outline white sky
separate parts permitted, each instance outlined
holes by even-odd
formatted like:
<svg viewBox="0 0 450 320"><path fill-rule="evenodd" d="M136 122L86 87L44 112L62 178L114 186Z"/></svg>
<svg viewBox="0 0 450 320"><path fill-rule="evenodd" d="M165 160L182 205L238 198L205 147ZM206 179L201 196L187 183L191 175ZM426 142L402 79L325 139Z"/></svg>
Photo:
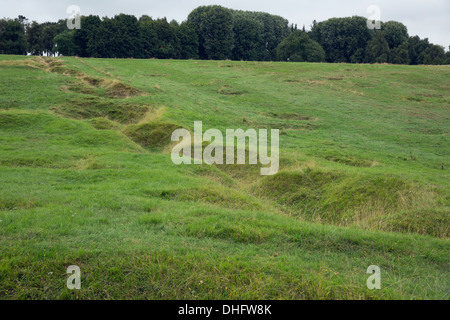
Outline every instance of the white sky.
<svg viewBox="0 0 450 320"><path fill-rule="evenodd" d="M52 21L68 17L66 10L69 5L76 5L80 7L83 15L95 14L101 16L113 16L120 13L132 14L138 17L144 14L157 18L167 17L168 21L174 19L180 22L186 19L189 13L195 8L201 5L217 4L234 9L266 12L283 16L301 28L304 24L308 30L314 19L320 22L332 17L345 17L355 15L370 17L366 9L371 5L376 5L381 8L381 21L395 20L403 23L407 26L410 35L418 35L422 38L429 38L430 42L444 46L447 51L450 44L450 0L317 0L313 1L299 0L260 0L256 1L242 0L131 0L124 1L114 0L103 1L85 0L0 0L0 18L14 18L20 15L39 22Z"/></svg>

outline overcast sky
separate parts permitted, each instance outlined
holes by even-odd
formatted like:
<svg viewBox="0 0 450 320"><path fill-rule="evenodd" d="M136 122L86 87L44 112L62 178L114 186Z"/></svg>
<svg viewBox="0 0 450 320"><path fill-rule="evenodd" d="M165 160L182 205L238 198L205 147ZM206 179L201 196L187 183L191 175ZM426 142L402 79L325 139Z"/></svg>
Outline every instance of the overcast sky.
<svg viewBox="0 0 450 320"><path fill-rule="evenodd" d="M381 21L397 20L408 26L409 35L418 35L422 38L429 38L430 42L444 46L447 51L450 44L450 0L444 0L316 0L312 1L300 0L260 0L256 1L242 0L131 0L122 1L116 0L101 1L81 0L0 0L0 17L14 18L20 15L39 22L52 21L67 17L66 9L70 5L76 5L80 7L83 15L113 16L119 13L133 14L138 17L144 14L157 18L166 16L168 20L174 19L180 22L186 19L189 13L195 8L201 5L217 4L234 9L266 12L283 16L288 19L291 23L298 24L299 28L305 25L308 30L313 20L322 21L332 17L343 17L357 15L368 17L367 8L372 5L377 5L381 10Z"/></svg>

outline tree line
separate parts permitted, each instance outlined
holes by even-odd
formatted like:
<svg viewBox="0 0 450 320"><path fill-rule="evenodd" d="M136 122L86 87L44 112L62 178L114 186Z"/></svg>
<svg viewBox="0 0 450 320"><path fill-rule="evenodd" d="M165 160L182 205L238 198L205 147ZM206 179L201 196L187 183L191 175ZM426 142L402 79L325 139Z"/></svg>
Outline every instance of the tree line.
<svg viewBox="0 0 450 320"><path fill-rule="evenodd" d="M139 18L132 15L120 14L111 18L92 15L81 17L81 29L69 30L65 18L55 22L38 23L21 16L15 19L0 19L0 54L56 55L103 58L170 59L192 59L215 60L273 61L369 63L420 64L450 64L450 52L446 53L443 47L416 36L409 36L406 26L400 22L392 21L381 23L381 30L372 30L367 27L367 19L363 17L332 18L322 22L313 21L310 31L299 29L285 18L267 13L234 10L215 5L195 8L182 23L164 18L157 19L144 15Z"/></svg>

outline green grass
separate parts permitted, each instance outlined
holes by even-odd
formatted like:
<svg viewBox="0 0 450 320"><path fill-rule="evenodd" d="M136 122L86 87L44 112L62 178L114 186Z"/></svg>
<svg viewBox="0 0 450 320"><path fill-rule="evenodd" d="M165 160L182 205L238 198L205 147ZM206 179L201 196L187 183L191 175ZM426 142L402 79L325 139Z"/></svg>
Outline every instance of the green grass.
<svg viewBox="0 0 450 320"><path fill-rule="evenodd" d="M449 284L449 151L450 67L205 61L137 60L21 57L0 55L0 299L448 299ZM263 178L257 165L174 165L171 161L171 133L178 128L193 130L194 121L203 121L203 131L213 127L221 130L242 128L280 129L280 173ZM68 265L79 265L82 273L82 290L70 291L66 287ZM382 289L371 291L366 286L368 266L379 265L382 273Z"/></svg>

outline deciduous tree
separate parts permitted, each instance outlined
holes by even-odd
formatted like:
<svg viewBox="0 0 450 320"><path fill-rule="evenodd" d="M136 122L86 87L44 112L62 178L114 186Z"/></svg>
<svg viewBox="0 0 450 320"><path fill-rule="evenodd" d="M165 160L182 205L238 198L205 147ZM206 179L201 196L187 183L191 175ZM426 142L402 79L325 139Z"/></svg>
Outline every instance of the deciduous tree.
<svg viewBox="0 0 450 320"><path fill-rule="evenodd" d="M278 59L282 61L301 62L321 62L325 61L325 53L322 47L318 43L314 41L303 31L298 30L295 31L281 42L277 49Z"/></svg>
<svg viewBox="0 0 450 320"><path fill-rule="evenodd" d="M17 19L2 19L0 22L0 53L5 54L13 54L22 55L27 53L27 44L24 27L22 23Z"/></svg>
<svg viewBox="0 0 450 320"><path fill-rule="evenodd" d="M368 43L366 49L366 56L365 61L369 63L384 63L388 62L390 52L389 45L384 36L384 31L377 31L372 39Z"/></svg>

